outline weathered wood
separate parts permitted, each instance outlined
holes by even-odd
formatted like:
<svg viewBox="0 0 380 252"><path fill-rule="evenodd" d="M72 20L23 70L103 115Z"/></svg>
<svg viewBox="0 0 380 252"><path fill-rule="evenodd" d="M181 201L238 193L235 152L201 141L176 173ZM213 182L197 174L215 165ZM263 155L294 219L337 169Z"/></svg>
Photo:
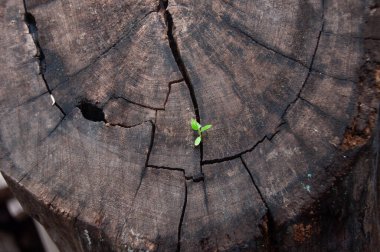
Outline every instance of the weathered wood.
<svg viewBox="0 0 380 252"><path fill-rule="evenodd" d="M214 130L208 133L204 142L204 161L215 160L238 155L251 148L266 135L273 135L282 121L281 117L290 102L296 99L298 91L302 86L308 71L303 65L256 43L249 35L243 34L229 26L222 19L220 20L217 12L206 19L201 17L213 7L200 2L199 7L190 3L169 3L168 9L172 13L175 26L175 34L180 51L190 53L182 54L182 58L186 67L197 98L199 111L202 122L214 124ZM177 4L189 7L177 8ZM215 53L211 53L214 47L218 49ZM223 29L222 37L218 30ZM202 64L198 64L201 58Z"/></svg>
<svg viewBox="0 0 380 252"><path fill-rule="evenodd" d="M136 250L136 249L152 251L156 250L167 251L175 251L177 247L178 235L178 228L180 223L183 205L185 201L185 180L181 171L170 171L162 169L157 169L149 167L142 181L141 186L138 191L130 213L128 213L127 218L122 230L121 238L126 241L129 250Z"/></svg>
<svg viewBox="0 0 380 252"><path fill-rule="evenodd" d="M171 84L171 90L164 111L158 111L153 145L148 164L152 166L161 167L180 169L184 170L185 176L190 178L195 177L201 173L200 166L200 152L199 148L195 148L193 144L194 134L189 128L190 118L195 118L195 115L188 88L184 82Z"/></svg>
<svg viewBox="0 0 380 252"><path fill-rule="evenodd" d="M88 65L78 70L78 72L72 75L68 75L68 80L60 83L52 92L57 99L57 103L61 105L65 112L68 113L79 102L84 100L102 106L112 96L123 97L132 102L155 109L163 109L169 88L169 82L182 78L179 72L164 33L166 28L163 18L156 12L152 12L147 15L134 27L129 31L124 32L123 36L92 62Z"/></svg>
<svg viewBox="0 0 380 252"><path fill-rule="evenodd" d="M223 162L218 164L206 165L203 168L205 175L204 181L199 183L187 182L187 196L186 209L181 230L181 238L180 243L182 251L195 251L199 250L208 251L223 251L233 249L237 250L246 249L263 250L265 252L267 235L267 223L266 208L259 194L251 180L249 175L240 159Z"/></svg>
<svg viewBox="0 0 380 252"><path fill-rule="evenodd" d="M0 4L1 57L0 116L0 167L9 185L28 213L43 223L62 251L236 251L370 251L380 246L378 205L379 131L380 69L378 20L380 16L378 6L370 1L341 0L277 1L203 1L177 0L121 1L7 0ZM190 127L190 118L214 126L205 133L200 147L192 145L196 134Z"/></svg>
<svg viewBox="0 0 380 252"><path fill-rule="evenodd" d="M148 29L152 28L148 26L140 27L148 19L154 18L152 11L156 10L157 2L153 0L141 2L127 2L123 3L107 4L107 1L81 1L77 2L57 1L33 0L31 1L25 1L25 7L38 24L38 30L47 32L39 32L38 37L40 45L43 45L43 52L46 59L46 71L44 75L50 86L53 89L62 82L73 81L70 77L74 77L85 70L95 73L91 68L96 67L98 61L106 56L109 60L113 53L117 53L117 43L125 44L125 40L130 38L130 33L136 33L136 27L141 28L140 32L144 33ZM118 67L114 68L108 65L107 69L111 71L121 71L125 65L120 65L115 62ZM154 50L154 47L143 47L149 38L144 43L139 45L144 49L150 49ZM151 32L159 32L159 29L152 29ZM163 53L163 50L157 50L157 53ZM160 23L154 22L155 25L160 26ZM104 79L103 86L108 83ZM131 71L132 75L138 72ZM146 36L139 37L144 40ZM153 58L158 54L152 54ZM121 57L117 59L123 61ZM135 46L139 46L137 42ZM101 76L99 72L97 76Z"/></svg>
<svg viewBox="0 0 380 252"><path fill-rule="evenodd" d="M132 127L142 123L143 122L150 121L154 122L156 117L156 111L152 109L140 106L132 103L122 98L115 98L109 100L106 104L103 110L104 112L104 120L113 125L119 125L125 127Z"/></svg>

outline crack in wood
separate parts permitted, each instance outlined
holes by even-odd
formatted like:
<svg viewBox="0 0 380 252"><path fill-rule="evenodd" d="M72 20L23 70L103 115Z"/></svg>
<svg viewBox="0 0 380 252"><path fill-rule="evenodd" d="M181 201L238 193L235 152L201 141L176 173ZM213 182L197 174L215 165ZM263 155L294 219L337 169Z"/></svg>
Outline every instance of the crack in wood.
<svg viewBox="0 0 380 252"><path fill-rule="evenodd" d="M144 167L143 168L140 175L140 180L136 190L133 197L132 198L130 207L125 215L128 216L131 212L137 197L137 195L140 189L144 178L146 173L149 166L148 165L150 155L153 147L155 132L155 123L151 122L153 121L148 121L152 124L151 138L150 143L148 150L147 156ZM116 230L116 240L119 240L121 236L123 228ZM126 219L122 226L124 227L127 223L127 219Z"/></svg>
<svg viewBox="0 0 380 252"><path fill-rule="evenodd" d="M154 125L156 125L157 121L158 113L157 109L155 112L154 119Z"/></svg>
<svg viewBox="0 0 380 252"><path fill-rule="evenodd" d="M56 199L58 196L59 195L55 194L52 199L51 199L47 205L47 208L51 208L53 203Z"/></svg>
<svg viewBox="0 0 380 252"><path fill-rule="evenodd" d="M335 117L325 111L318 106L311 102L301 95L299 97L299 101L300 100L304 102L311 107L317 112L325 117L329 118L335 121L342 123L342 124L346 122L343 119Z"/></svg>
<svg viewBox="0 0 380 252"><path fill-rule="evenodd" d="M174 57L178 67L189 90L194 109L198 122L202 122L201 121L199 113L198 105L193 85L192 84L188 73L185 65L181 56L181 54L177 43L175 37L174 39L173 30L174 23L171 15L169 11L165 8L164 12L164 16L167 27L167 34L170 48ZM167 4L163 4L163 6L167 6Z"/></svg>
<svg viewBox="0 0 380 252"><path fill-rule="evenodd" d="M228 26L237 31L237 32L253 41L255 43L264 48L289 60L293 62L297 63L306 68L309 69L309 73L314 72L338 80L354 82L352 80L335 76L317 70L312 68L313 63L315 56L316 50L318 47L319 41L322 33L323 34L329 34L337 36L344 36L342 35L336 34L329 32L323 31L323 27L319 32L319 34L317 40L317 45L312 56L312 58L310 66L308 66L304 63L303 62L285 54L261 42L254 38L249 34L240 28L227 23ZM365 39L369 40L371 39L375 40L377 39L371 38L361 37L349 36L345 36L347 37L357 39ZM324 25L324 14L322 13L323 18L322 21L322 28ZM324 6L324 3L321 5Z"/></svg>
<svg viewBox="0 0 380 252"><path fill-rule="evenodd" d="M124 128L128 128L126 129L136 127L142 125L142 124L150 122L150 123L154 124L155 123L150 120L145 120L147 121L141 121L143 122L139 123L129 126L125 125L121 123L114 124L112 123L107 122L107 121L105 122L107 127L111 126L114 127L116 126Z"/></svg>
<svg viewBox="0 0 380 252"><path fill-rule="evenodd" d="M165 110L166 106L167 103L170 95L171 90L171 86L174 84L180 83L181 82L185 80L182 77L181 79L169 82L168 85L168 91L167 95L165 99L164 105L164 109L160 109L163 110Z"/></svg>
<svg viewBox="0 0 380 252"><path fill-rule="evenodd" d="M324 27L325 22L324 18L324 14L325 2L326 1L322 0L322 16L321 14L322 23L321 28L318 35L317 41L312 58L310 64L308 68L309 69L306 77L296 97L293 101L289 103L283 112L281 116L281 119L284 123L285 119L284 118L292 105L297 102L298 99L300 99L301 95L302 92L313 70L313 66L316 54L319 46L320 40Z"/></svg>
<svg viewBox="0 0 380 252"><path fill-rule="evenodd" d="M18 108L33 102L40 98L41 97L47 94L50 94L48 93L50 92L46 91L40 94L30 98L24 102L20 104L13 108Z"/></svg>
<svg viewBox="0 0 380 252"><path fill-rule="evenodd" d="M184 80L189 91L195 114L195 116L198 122L201 123L201 120L199 112L198 104L193 85L192 84L187 69L183 60L176 40L173 34L174 24L173 19L171 13L167 9L169 2L168 0L159 0L158 11L163 12L164 17L167 28L167 33L169 45L175 60ZM202 164L201 167L201 172L193 177L193 181L202 181L203 179ZM200 149L200 156L201 163L203 158L203 144L201 143L199 147ZM169 96L169 94L166 99L165 106ZM170 94L170 84L169 86L169 92Z"/></svg>
<svg viewBox="0 0 380 252"><path fill-rule="evenodd" d="M140 103L135 102L130 100L129 99L122 96L113 95L104 103L103 108L104 108L110 100L117 99L122 99L126 101L127 102L140 107L148 109L157 111L158 110L164 110L164 108L152 107L153 106L144 105Z"/></svg>
<svg viewBox="0 0 380 252"><path fill-rule="evenodd" d="M108 100L104 106L100 108L93 104L89 102L83 101L76 107L80 109L80 110L84 118L90 121L97 122L104 122L107 127L113 126L118 126L124 128L131 128L136 127L145 123L149 122L153 125L155 125L156 117L156 113L155 115L154 122L151 120L145 120L141 122L131 125L126 125L122 123L113 123L108 121L105 117L103 110L104 107L112 98ZM123 99L127 101L125 98L120 97L116 97L116 99L120 99L119 98ZM61 121L62 122L65 117L63 117Z"/></svg>
<svg viewBox="0 0 380 252"><path fill-rule="evenodd" d="M184 173L184 176L186 180L192 180L194 182L199 182L204 180L204 174L202 173L197 174L193 176L186 176L185 169L181 168L172 167L164 166L158 166L149 164L148 167L156 169L161 169L175 171L180 171Z"/></svg>
<svg viewBox="0 0 380 252"><path fill-rule="evenodd" d="M165 166L161 166L151 165L152 164L148 165L148 167L156 169L161 169L175 171L180 171L184 173L185 173L185 170L182 168L178 168ZM186 179L188 179L190 178L185 176Z"/></svg>
<svg viewBox="0 0 380 252"><path fill-rule="evenodd" d="M347 78L344 78L336 76L326 73L320 71L315 69L311 69L311 73L319 74L324 76L329 77L336 80L341 81L352 82L350 83L355 83L357 82Z"/></svg>
<svg viewBox="0 0 380 252"><path fill-rule="evenodd" d="M188 199L188 193L187 180L192 179L194 182L194 177L188 179L185 175L184 169L179 168L167 167L156 166L148 165L148 163L153 146L155 135L155 131L157 116L157 112L160 110L165 110L166 104L171 91L171 85L181 81L185 81L190 91L192 100L194 99L196 102L195 92L191 93L191 91L193 88L182 58L181 57L177 43L174 37L173 30L174 25L173 20L170 13L166 10L169 2L165 0L161 0L157 9L157 12L164 13L166 22L167 23L169 43L171 46L172 52L175 57L177 64L180 69L182 74L185 77L175 82L168 82L169 90L167 94L163 108L153 108L155 116L154 115L154 120L148 120L152 125L151 133L150 137L150 146L145 146L144 152L145 152L147 156L143 155L143 160L146 156L146 162L143 168L144 163L140 165L141 173L140 183L136 191L134 201L136 197L138 201L140 196L136 196L140 189L143 191L143 188L140 188L141 184L143 181L147 168L166 169L166 170L183 171L185 179L185 196L183 199L183 204L179 203L176 210L179 210L175 216L175 220L178 221L179 214L180 216L178 226L178 232L177 251L180 251L181 247L181 231L183 236L184 235L182 231L183 226L184 216L186 212L187 203ZM283 121L275 128L275 132L271 136L269 132L262 139L254 143L253 147L238 154L230 157L226 157L221 159L207 160L202 161L203 148L201 152L201 171L202 169L202 165L223 162L237 158L241 158L240 159L249 175L253 184L267 209L265 216L267 217L267 220L264 219L264 222L268 223L268 233L266 233L269 237L269 242L272 246L276 242L280 242L275 238L280 236L274 232L275 228L279 228L273 220L273 216L271 210L268 205L254 180L253 176L248 168L242 155L247 152L252 151L260 144L267 140L271 141L273 137L280 133L280 129L282 125L287 124L288 118L287 114L292 110L294 110L294 104L297 102L304 101L310 105L316 106L304 98L303 95L305 90L303 90L306 84L312 77L311 75L312 73L323 74L330 77L341 80L350 81L345 79L340 79L317 71L312 68L316 57L321 35L325 33L323 30L325 22L324 21L324 13L322 13L322 24L314 51L310 62L310 66L303 65L306 68L303 76L307 75L304 81L299 89L298 94L296 90L292 95L292 99L294 98L286 107L284 111L279 111L282 112L280 120ZM37 28L34 23L33 26L33 21L29 20L30 23L26 22L28 25L29 31L36 45L38 54L37 53L37 58L39 59L41 75L45 83L47 91L40 95L51 93L51 91L44 77L44 71L45 73L44 64L44 57L42 52L38 45ZM62 122L65 118L65 114L61 110L63 117L53 129L49 132L48 136L54 132ZM379 153L379 149L378 142L377 140L375 148L377 152L376 159L376 168L378 167ZM129 128L137 126L148 121L143 122L132 126L127 127L122 125L109 123L110 126L120 126L125 128ZM296 61L302 65L303 64L297 60L295 60L290 57L277 52L270 48L266 48L280 54L290 60ZM196 115L197 113L197 118L200 122L198 107L197 109L197 104L193 100L193 105L196 109L195 110ZM74 226L76 226L79 217L80 213L76 213L78 214L74 217ZM27 178L28 172L19 179L19 182L23 181L24 178ZM58 195L54 195L53 199L48 204L50 208L50 206L57 196ZM102 57L108 52L105 51L97 57ZM324 167L327 171L333 174L329 167ZM110 50L117 45L115 43L111 48L105 49ZM33 99L37 99L38 97L30 98L27 102ZM32 19L32 15L25 18L28 19ZM310 197L316 200L318 198L314 198L312 194ZM271 204L272 210L275 210L274 206ZM131 102L122 97L119 97L129 102ZM27 11L25 9L25 15L28 15ZM107 121L102 119L101 121L107 123ZM175 224L171 229L175 230ZM122 36L129 36L126 34L122 34ZM377 124L377 132L379 132L378 128L379 126ZM206 203L207 213L208 211L207 202ZM182 206L182 211L180 215L180 209ZM272 203L275 202L271 200L268 202ZM180 178L179 182L182 182L182 178ZM186 246L183 242L182 247ZM55 105L60 108L58 104ZM378 133L376 139L378 140ZM133 200L132 205L133 207L134 202ZM208 197L205 197L206 202L207 198ZM62 215L65 214L63 211ZM262 190L262 186L260 185L260 186ZM190 194L189 201L191 196ZM61 214L59 211L58 214ZM294 96L297 94L295 98ZM216 242L218 243L218 239ZM24 5L25 7L25 0ZM257 44L261 45L260 43ZM149 135L149 129L148 132Z"/></svg>
<svg viewBox="0 0 380 252"><path fill-rule="evenodd" d="M66 115L64 115L56 125L48 134L46 137L41 140L41 142L43 142L55 132L62 123L66 117Z"/></svg>
<svg viewBox="0 0 380 252"><path fill-rule="evenodd" d="M38 30L36 22L34 16L30 13L29 13L27 9L25 0L23 0L24 10L24 21L28 28L30 36L31 35L35 45L37 52L36 58L38 59L39 67L40 72L39 73L44 83L49 94L52 95L51 89L50 88L46 80L44 75L46 66L45 57L42 49L39 43L38 34ZM60 105L56 103L55 101L53 105L57 107L64 116L66 115L66 114Z"/></svg>
<svg viewBox="0 0 380 252"><path fill-rule="evenodd" d="M300 61L284 54L271 48L260 42L259 42L256 40L251 36L239 28L232 26L231 27L235 29L240 33L249 38L254 42L268 50L274 52L272 53L278 54L283 57L287 59L297 63L301 65L306 68L310 69L310 67L309 67ZM332 74L325 73L318 70L312 68L311 71L311 72L323 75L337 80L353 82L352 80L331 75ZM323 34L327 34L329 33L325 32L322 31ZM372 39L370 38L362 38L365 39ZM318 38L318 43L319 41L319 39L320 35ZM355 38L357 37L353 37L351 38ZM315 55L314 53L313 58Z"/></svg>
<svg viewBox="0 0 380 252"><path fill-rule="evenodd" d="M184 202L182 206L182 210L178 227L177 246L177 247L176 251L179 252L180 251L181 243L181 234L182 226L186 209L187 203L187 185L186 181L189 180L194 179L191 177L186 177L185 172L185 170L180 168L175 168L160 166L149 165L147 168L162 169L172 171L180 171L183 173L184 179L185 193ZM134 198L135 198L140 187L140 185L139 185Z"/></svg>
<svg viewBox="0 0 380 252"><path fill-rule="evenodd" d="M165 111L166 104L168 100L171 90L171 85L174 84L184 81L184 80L182 77L181 79L170 81L168 84L169 89L165 99L164 106L162 107L154 107L146 105L133 101L132 101L125 97L116 95L114 94L102 105L102 109L104 109L108 103L112 100L119 99L121 99L131 104L144 108L152 110L154 110L156 114L158 110L159 111Z"/></svg>
<svg viewBox="0 0 380 252"><path fill-rule="evenodd" d="M173 55L179 69L188 88L195 113L196 119L201 124L201 119L200 117L198 104L193 86L189 75L186 67L183 60L176 40L173 34L174 24L173 19L171 13L167 9L169 2L168 0L159 0L158 10L163 13L165 21L167 28L167 34L169 45L171 49ZM200 157L201 163L203 158L203 143L199 144L200 152ZM203 177L202 175L202 165L201 168L201 174L196 175L196 177ZM199 180L198 178L194 180Z"/></svg>
<svg viewBox="0 0 380 252"><path fill-rule="evenodd" d="M263 138L258 141L250 148L239 153L235 155L230 156L218 159L205 160L201 161L201 165L203 165L219 163L232 160L238 158L245 153L253 151L257 146L266 140L267 140L271 141L280 131L281 125L282 127L285 123L286 122L281 122L277 127L278 130L274 133L270 135L266 134Z"/></svg>
<svg viewBox="0 0 380 252"><path fill-rule="evenodd" d="M287 105L285 109L281 115L281 123L276 127L276 131L272 134L266 134L263 138L258 141L250 148L239 153L235 155L221 158L217 159L207 160L203 160L203 147L202 142L200 146L201 150L201 172L202 170L202 165L218 163L227 161L235 159L248 152L252 151L261 143L266 139L270 141L275 135L279 133L280 129L286 122L284 118L291 107L301 96L301 94L312 72L322 74L335 79L342 80L346 79L338 78L322 73L313 69L314 60L318 49L321 36L323 32L325 20L324 19L324 13L325 5L323 0L322 3L322 12L321 16L322 24L317 38L317 42L313 53L311 61L309 66L307 66L302 62L284 54L273 49L274 48L269 47L264 44L259 42L253 38L248 34L240 29L236 27L229 25L243 35L249 37L253 41L259 45L267 49L288 59L301 65L306 68L308 68L308 72L304 81L302 85L297 94L296 98ZM175 39L173 35L173 21L170 12L166 9L168 1L161 0L158 8L162 9L164 5L165 9L164 10L165 18L168 28L168 35L170 46L186 83L189 88L197 116L197 120L199 120L199 115L198 106L196 102L195 95L193 88L191 84L190 79L180 54L178 46Z"/></svg>
<svg viewBox="0 0 380 252"><path fill-rule="evenodd" d="M242 156L239 156L240 159L252 182L261 199L261 200L264 204L267 210L268 226L268 236L269 244L271 245L275 244L275 222L271 210L262 193L256 183L251 172L250 171Z"/></svg>
<svg viewBox="0 0 380 252"><path fill-rule="evenodd" d="M135 29L137 28L139 24L143 22L150 14L158 12L156 10L152 10L147 13L140 19L133 24L131 28L126 31L122 32L124 33L118 40L99 55L87 65L83 67L77 71L68 76L67 75L67 79L73 78L86 70L97 62L105 56L108 52L114 48L124 39ZM52 90L53 91L54 90L63 84L68 83L68 79L57 84Z"/></svg>
<svg viewBox="0 0 380 252"><path fill-rule="evenodd" d="M17 180L17 183L20 184L23 179L30 174L28 173L30 172L26 172L21 178Z"/></svg>
<svg viewBox="0 0 380 252"><path fill-rule="evenodd" d="M152 124L151 138L148 150L147 156L144 167L142 170L140 177L140 181L136 191L133 198L133 203L135 199L140 188L142 184L142 181L146 173L146 171L148 167L149 158L153 147L155 135L155 131L156 129L155 125L152 121L148 121Z"/></svg>
<svg viewBox="0 0 380 252"><path fill-rule="evenodd" d="M182 209L182 211L178 228L178 233L177 248L176 252L180 252L181 248L181 236L182 226L186 209L187 203L187 189L186 178L184 182L185 188L185 194L184 201ZM185 173L184 174L185 176Z"/></svg>
<svg viewBox="0 0 380 252"><path fill-rule="evenodd" d="M250 35L244 31L237 27L228 24L229 26L237 31L241 34L247 37L257 44L272 52L281 56L289 60L299 64L304 67L308 69L309 69L309 71L317 73L337 80L347 81L354 82L352 80L331 75L332 74L325 73L315 69L311 68L299 60L295 59L276 50L260 42L255 39ZM330 34L321 30L317 39L317 44L319 44L321 33L326 34ZM315 55L315 51L314 51L311 62L315 61L314 60ZM354 38L356 37L352 37L350 38Z"/></svg>
<svg viewBox="0 0 380 252"><path fill-rule="evenodd" d="M254 38L249 34L238 27L232 25L228 23L227 24L227 25L235 30L242 35L248 38L258 45L268 50L285 58L293 62L295 62L301 65L306 68L308 68L302 61L298 60L287 55L278 51L267 45L261 42Z"/></svg>
<svg viewBox="0 0 380 252"><path fill-rule="evenodd" d="M128 216L133 206L140 188L147 169L149 168L158 169L162 169L172 171L180 171L183 173L185 190L184 202L183 202L181 214L178 227L177 238L177 246L176 251L178 252L180 251L181 241L181 234L182 226L186 209L187 203L187 186L186 181L190 179L185 176L185 170L180 168L162 167L158 166L150 165L146 165L143 171L143 173L140 182L133 198L131 206L127 214L126 215ZM120 229L118 232L117 237L120 237L123 229ZM149 157L150 152L149 151L146 163L147 164L148 163ZM154 138L154 132L152 136L152 142ZM152 143L151 147L154 144ZM125 222L124 225L126 224Z"/></svg>

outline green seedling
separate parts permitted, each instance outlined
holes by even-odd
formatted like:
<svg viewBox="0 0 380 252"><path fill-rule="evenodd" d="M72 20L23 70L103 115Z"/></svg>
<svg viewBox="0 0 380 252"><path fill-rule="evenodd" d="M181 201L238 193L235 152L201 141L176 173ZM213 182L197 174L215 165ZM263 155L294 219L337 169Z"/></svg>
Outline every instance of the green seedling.
<svg viewBox="0 0 380 252"><path fill-rule="evenodd" d="M192 118L191 121L191 128L195 131L197 131L198 135L194 142L194 145L197 146L201 143L202 139L202 132L203 132L211 128L213 126L209 124L208 124L204 126L197 122L197 120Z"/></svg>

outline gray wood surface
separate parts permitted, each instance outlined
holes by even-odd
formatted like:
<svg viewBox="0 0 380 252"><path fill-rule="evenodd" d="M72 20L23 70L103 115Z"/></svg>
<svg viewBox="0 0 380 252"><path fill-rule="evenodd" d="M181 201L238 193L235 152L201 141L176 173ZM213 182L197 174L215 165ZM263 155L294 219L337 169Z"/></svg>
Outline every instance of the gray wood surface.
<svg viewBox="0 0 380 252"><path fill-rule="evenodd" d="M376 207L378 156L378 118L380 74L378 51L380 38L377 28L380 14L375 1L341 0L228 1L170 0L127 1L5 0L0 5L1 56L0 84L0 164L6 180L26 211L43 224L62 251L317 251L364 251L378 246L378 211ZM204 134L200 147L192 146L197 133L190 128L190 118L196 118L200 123L214 126Z"/></svg>

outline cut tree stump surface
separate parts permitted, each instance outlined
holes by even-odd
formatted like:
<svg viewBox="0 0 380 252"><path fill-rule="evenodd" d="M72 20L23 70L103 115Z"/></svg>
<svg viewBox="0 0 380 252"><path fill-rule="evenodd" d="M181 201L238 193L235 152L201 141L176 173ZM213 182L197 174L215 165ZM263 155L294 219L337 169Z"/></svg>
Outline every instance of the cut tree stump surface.
<svg viewBox="0 0 380 252"><path fill-rule="evenodd" d="M349 184L337 183L357 167L378 167L378 163L369 163L377 133L376 122L379 100L380 70L371 70L365 74L378 73L378 79L363 78L363 72L372 61L379 62L379 54L368 54L368 46L379 49L380 31L369 26L379 22L380 12L372 1L349 0L217 1L170 0L124 1L4 0L0 5L1 31L0 146L1 169L12 190L29 213L44 224L62 251L261 251L324 248L345 251L355 248L325 224L337 216L333 214L322 215L323 204L328 201L332 188L350 188ZM190 118L214 126L205 133L199 148L193 145L196 134L190 127ZM322 237L335 234L337 239L328 242ZM368 174L368 181L376 177Z"/></svg>

